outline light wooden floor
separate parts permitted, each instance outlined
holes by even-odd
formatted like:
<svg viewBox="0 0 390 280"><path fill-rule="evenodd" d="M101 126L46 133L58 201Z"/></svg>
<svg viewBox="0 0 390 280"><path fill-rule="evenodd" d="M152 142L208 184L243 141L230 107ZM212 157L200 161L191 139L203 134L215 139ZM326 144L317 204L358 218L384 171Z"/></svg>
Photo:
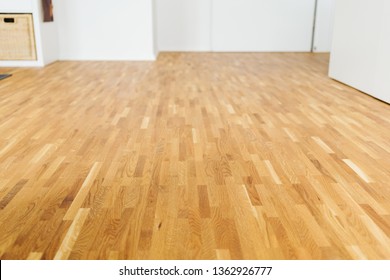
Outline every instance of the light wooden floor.
<svg viewBox="0 0 390 280"><path fill-rule="evenodd" d="M0 82L0 259L390 259L390 106L327 78L328 55L318 54L174 54L161 54L157 62L59 62L42 69L10 69L14 76Z"/></svg>

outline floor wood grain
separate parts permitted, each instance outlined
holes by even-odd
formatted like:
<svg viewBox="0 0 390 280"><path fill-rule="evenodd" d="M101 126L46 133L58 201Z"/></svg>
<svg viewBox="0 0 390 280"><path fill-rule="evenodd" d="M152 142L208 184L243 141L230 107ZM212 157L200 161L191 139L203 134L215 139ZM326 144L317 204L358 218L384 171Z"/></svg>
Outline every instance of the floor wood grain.
<svg viewBox="0 0 390 280"><path fill-rule="evenodd" d="M0 82L0 259L390 259L390 106L326 77L329 55L288 53L280 54L162 53L156 62L58 62L43 69L5 69L14 75Z"/></svg>

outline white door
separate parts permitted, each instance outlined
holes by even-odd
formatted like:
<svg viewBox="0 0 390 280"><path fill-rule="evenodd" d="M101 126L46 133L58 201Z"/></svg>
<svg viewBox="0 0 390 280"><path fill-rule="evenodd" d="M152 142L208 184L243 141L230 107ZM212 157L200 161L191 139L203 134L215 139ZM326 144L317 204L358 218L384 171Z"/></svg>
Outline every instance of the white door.
<svg viewBox="0 0 390 280"><path fill-rule="evenodd" d="M313 28L315 4L315 0L213 0L212 35L212 49L215 51L311 51Z"/></svg>
<svg viewBox="0 0 390 280"><path fill-rule="evenodd" d="M311 51L315 6L315 0L156 0L158 47L159 51L303 51ZM315 45L319 51L329 51L331 13L329 8L334 0L318 0L319 4L318 18Z"/></svg>
<svg viewBox="0 0 390 280"><path fill-rule="evenodd" d="M156 0L157 20L158 47L159 51L211 51L211 6L212 0Z"/></svg>

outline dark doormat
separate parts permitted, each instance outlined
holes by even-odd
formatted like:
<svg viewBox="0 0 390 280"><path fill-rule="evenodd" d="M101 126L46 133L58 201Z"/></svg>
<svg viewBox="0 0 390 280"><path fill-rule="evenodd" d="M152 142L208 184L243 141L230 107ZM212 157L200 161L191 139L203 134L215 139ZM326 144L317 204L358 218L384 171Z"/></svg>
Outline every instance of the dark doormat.
<svg viewBox="0 0 390 280"><path fill-rule="evenodd" d="M11 76L13 75L11 74L0 74L0 80L2 80Z"/></svg>

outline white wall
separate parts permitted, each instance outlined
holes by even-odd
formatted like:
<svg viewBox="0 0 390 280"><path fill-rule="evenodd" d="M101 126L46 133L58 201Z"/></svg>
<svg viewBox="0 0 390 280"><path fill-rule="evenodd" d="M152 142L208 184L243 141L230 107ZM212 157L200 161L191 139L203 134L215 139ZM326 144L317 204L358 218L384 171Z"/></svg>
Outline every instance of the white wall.
<svg viewBox="0 0 390 280"><path fill-rule="evenodd" d="M157 0L157 17L158 47L160 51L207 51L211 49L211 4L212 0Z"/></svg>
<svg viewBox="0 0 390 280"><path fill-rule="evenodd" d="M59 22L59 31L60 59L65 60L150 60L155 58L153 27L153 0L64 0L58 2L56 8L58 12L56 18Z"/></svg>
<svg viewBox="0 0 390 280"><path fill-rule="evenodd" d="M382 17L382 25L379 27L380 31L380 38L378 52L376 60L377 62L375 74L375 87L373 90L373 95L378 98L387 102L390 103L390 1L382 1L383 5Z"/></svg>
<svg viewBox="0 0 390 280"><path fill-rule="evenodd" d="M329 76L333 78L358 89L364 92L390 103L390 2L387 0L338 0L336 3L334 32L330 64Z"/></svg>
<svg viewBox="0 0 390 280"><path fill-rule="evenodd" d="M317 13L315 26L315 30L313 50L316 52L330 52L332 43L334 14L335 0L318 0L317 9Z"/></svg>
<svg viewBox="0 0 390 280"><path fill-rule="evenodd" d="M153 8L152 6L153 18L153 43L154 55L156 59L157 57L159 52L158 45L158 31L157 12L157 0L152 0L153 2L152 1Z"/></svg>
<svg viewBox="0 0 390 280"><path fill-rule="evenodd" d="M62 0L53 0L53 16L55 20L52 22L43 22L43 11L42 2L39 0L35 0L36 17L40 23L39 26L40 32L36 34L40 44L40 48L42 53L43 66L49 64L58 60L59 56L58 23L56 19L58 12L58 8L57 4Z"/></svg>
<svg viewBox="0 0 390 280"><path fill-rule="evenodd" d="M19 1L11 0L0 0L0 12L5 13L22 13L31 12L33 8L32 4L33 4L32 0L17 0Z"/></svg>

